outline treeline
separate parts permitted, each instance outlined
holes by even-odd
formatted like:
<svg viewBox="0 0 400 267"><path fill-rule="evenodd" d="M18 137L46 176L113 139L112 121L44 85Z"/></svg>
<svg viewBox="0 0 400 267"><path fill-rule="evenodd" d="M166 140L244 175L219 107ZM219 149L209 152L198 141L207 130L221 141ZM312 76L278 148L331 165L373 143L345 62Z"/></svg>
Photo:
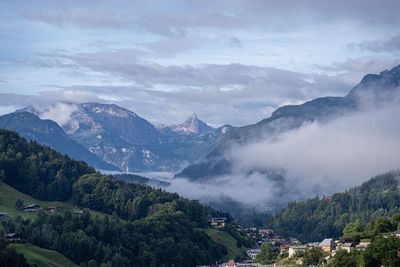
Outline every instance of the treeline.
<svg viewBox="0 0 400 267"><path fill-rule="evenodd" d="M95 170L83 162L73 160L67 156L61 154L48 147L44 147L33 141L29 142L21 137L16 133L0 129L0 179L22 192L42 200L68 200L71 196L73 183L82 175L95 172Z"/></svg>
<svg viewBox="0 0 400 267"><path fill-rule="evenodd" d="M319 241L327 237L339 237L347 223L358 221L365 223L380 216L389 216L394 214L400 212L400 207L399 175L396 171L372 178L360 186L342 193L336 193L329 197L321 198L317 197L309 200L289 203L287 207L278 212L267 225L281 235L295 237L303 241Z"/></svg>
<svg viewBox="0 0 400 267"><path fill-rule="evenodd" d="M159 209L146 219L129 222L122 221L115 217L92 217L88 211L78 214L68 211L61 214L53 214L40 211L36 220L24 220L20 217L2 224L7 231L16 231L30 242L40 247L58 251L78 264L94 266L174 266L194 266L212 262L226 253L226 249L221 245L212 242L204 232L194 228L189 218L184 213L177 211L172 211L169 206Z"/></svg>
<svg viewBox="0 0 400 267"><path fill-rule="evenodd" d="M227 217L229 222L231 218L229 214L213 210L200 204L198 201L192 201L182 198L178 194L166 192L160 189L155 189L145 185L137 184L130 184L124 181L118 180L108 176L97 174L83 175L73 186L72 200L74 204L111 214L115 213L120 217L129 220L136 220L144 218L151 215L159 209L168 206L171 210L183 212L193 222L195 227L207 227L209 217Z"/></svg>
<svg viewBox="0 0 400 267"><path fill-rule="evenodd" d="M144 185L132 184L99 174L82 162L78 162L60 154L49 148L41 146L34 142L28 142L12 132L0 130L0 179L21 191L39 199L68 201L83 208L88 208L107 213L110 217L100 218L91 216L88 212L78 213L67 211L61 214L48 214L41 211L35 220L24 220L20 218L2 223L6 230L20 234L25 239L41 247L58 251L78 264L90 264L94 266L190 266L212 263L226 255L226 247L216 243L199 228L207 228L210 216L223 216L231 220L230 215L203 206L196 201L189 201L176 194L167 192ZM246 242L240 239L240 243Z"/></svg>

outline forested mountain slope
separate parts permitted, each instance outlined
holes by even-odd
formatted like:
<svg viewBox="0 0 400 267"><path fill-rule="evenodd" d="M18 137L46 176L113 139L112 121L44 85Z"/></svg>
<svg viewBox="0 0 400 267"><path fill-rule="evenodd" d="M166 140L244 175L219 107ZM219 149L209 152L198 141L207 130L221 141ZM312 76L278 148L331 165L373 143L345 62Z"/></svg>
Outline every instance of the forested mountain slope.
<svg viewBox="0 0 400 267"><path fill-rule="evenodd" d="M305 241L318 241L328 237L339 237L347 223L356 221L358 220L365 223L380 216L388 216L400 212L400 176L399 172L391 172L373 178L359 186L342 193L336 193L331 196L325 197L318 197L304 201L293 202L288 204L288 207L281 210L274 216L269 224L277 232L282 235L296 237Z"/></svg>
<svg viewBox="0 0 400 267"><path fill-rule="evenodd" d="M29 142L12 132L0 129L0 174L3 181L27 194L45 200L62 200L81 207L101 211L110 216L95 216L90 212L85 210L78 212L66 209L62 212L50 213L40 210L35 219L12 218L1 226L7 232L16 231L26 240L40 247L57 251L78 264L93 262L107 266L192 266L211 263L228 253L224 246L213 241L202 229L208 228L208 219L213 216L224 216L230 218L228 214L221 213L203 206L196 201L189 201L176 194L154 189L148 186L128 183L97 173L83 162L78 162L60 154L49 148L41 146L34 142Z"/></svg>

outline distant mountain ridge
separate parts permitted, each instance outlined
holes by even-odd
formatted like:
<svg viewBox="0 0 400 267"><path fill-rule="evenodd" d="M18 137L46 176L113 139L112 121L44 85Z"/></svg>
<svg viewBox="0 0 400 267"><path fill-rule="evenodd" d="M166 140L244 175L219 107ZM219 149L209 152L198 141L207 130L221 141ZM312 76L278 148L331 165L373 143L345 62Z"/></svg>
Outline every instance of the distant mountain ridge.
<svg viewBox="0 0 400 267"><path fill-rule="evenodd" d="M193 113L184 123L176 125L157 127L135 113L129 110L114 104L89 103L75 104L62 103L66 105L71 105L71 112L69 120L61 126L68 138L83 146L93 154L108 164L127 172L148 171L178 171L184 166L200 159L212 150L221 136L233 128L228 125L220 128L212 128L202 121ZM48 117L47 110L40 111L32 107L28 107L19 111L29 112L38 116ZM18 126L27 128L35 126L28 123ZM40 142L46 144L47 140L43 137Z"/></svg>
<svg viewBox="0 0 400 267"><path fill-rule="evenodd" d="M256 124L240 127L233 129L223 136L213 151L207 155L204 159L187 167L175 176L180 177L186 177L195 180L204 180L209 179L218 175L229 174L232 168L231 163L225 156L224 153L233 146L237 144L244 144L261 139L266 136L273 136L298 127L302 126L304 122L321 121L327 121L334 118L348 114L362 108L368 103L374 102L375 105L388 100L392 101L399 95L400 71L400 64L390 70L386 70L378 74L369 74L364 77L359 84L352 89L345 97L323 97L312 100L300 105L290 105L281 107L274 111L270 117L262 120Z"/></svg>
<svg viewBox="0 0 400 267"><path fill-rule="evenodd" d="M64 131L58 124L51 120L43 120L32 113L21 110L13 113L0 116L0 128L11 130L17 132L29 140L34 140L42 144L47 145L56 150L69 156L74 159L84 161L95 168L103 170L118 171L118 168L110 164L103 161L98 157L90 152L83 146L77 143L66 135Z"/></svg>

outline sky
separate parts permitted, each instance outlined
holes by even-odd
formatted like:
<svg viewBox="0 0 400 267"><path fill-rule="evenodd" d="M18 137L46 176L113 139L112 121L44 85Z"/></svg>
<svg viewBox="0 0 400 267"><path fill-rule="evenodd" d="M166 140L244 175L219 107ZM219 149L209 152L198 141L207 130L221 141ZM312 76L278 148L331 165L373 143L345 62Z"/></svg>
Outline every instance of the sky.
<svg viewBox="0 0 400 267"><path fill-rule="evenodd" d="M400 0L345 0L328 1L314 0L282 1L256 0L217 0L187 1L169 0L125 1L121 0L105 1L34 1L2 0L0 4L0 115L30 105L42 108L60 102L78 103L91 101L116 104L127 108L156 124L172 124L181 122L193 112L201 119L213 126L228 124L236 126L251 124L269 116L274 109L285 104L297 104L317 97L330 95L343 96L367 73L377 73L400 64Z"/></svg>

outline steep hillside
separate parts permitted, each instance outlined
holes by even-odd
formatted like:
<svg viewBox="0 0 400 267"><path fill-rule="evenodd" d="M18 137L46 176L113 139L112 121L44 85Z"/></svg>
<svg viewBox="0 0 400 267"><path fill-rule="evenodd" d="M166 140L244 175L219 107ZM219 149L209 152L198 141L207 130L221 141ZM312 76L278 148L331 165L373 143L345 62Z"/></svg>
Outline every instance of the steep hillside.
<svg viewBox="0 0 400 267"><path fill-rule="evenodd" d="M96 173L84 163L75 161L52 150L21 138L15 133L0 129L0 172L1 180L32 196L47 200L63 200L59 204L64 206L64 211L53 213L42 210L24 219L13 217L12 206L12 194L31 202L35 201L7 186L3 186L7 200L2 194L0 200L11 216L9 220L1 223L4 232L16 231L22 238L39 247L59 252L77 264L108 264L112 266L192 266L212 263L226 255L227 251L224 245L215 242L203 231L209 227L209 218L215 216L223 216L228 218L229 229L235 229L228 214L216 211L203 206L196 201L189 201L176 194L154 189L148 186L137 184L132 184ZM75 213L74 208L68 208L71 203L85 209ZM87 208L105 213L110 216L100 216ZM38 202L44 205L49 202Z"/></svg>
<svg viewBox="0 0 400 267"><path fill-rule="evenodd" d="M43 249L37 246L30 244L14 244L10 246L18 252L22 254L26 258L28 263L34 266L36 265L42 267L75 267L79 266L72 262L67 258L61 254L57 252L51 250Z"/></svg>
<svg viewBox="0 0 400 267"><path fill-rule="evenodd" d="M326 237L339 237L347 223L356 221L358 220L365 223L380 216L386 216L395 214L400 212L400 172L393 172L375 177L359 186L342 193L336 193L331 196L321 198L317 197L309 200L289 203L288 207L281 210L274 216L269 224L277 232L285 236L295 237L305 241L316 241L321 240Z"/></svg>

